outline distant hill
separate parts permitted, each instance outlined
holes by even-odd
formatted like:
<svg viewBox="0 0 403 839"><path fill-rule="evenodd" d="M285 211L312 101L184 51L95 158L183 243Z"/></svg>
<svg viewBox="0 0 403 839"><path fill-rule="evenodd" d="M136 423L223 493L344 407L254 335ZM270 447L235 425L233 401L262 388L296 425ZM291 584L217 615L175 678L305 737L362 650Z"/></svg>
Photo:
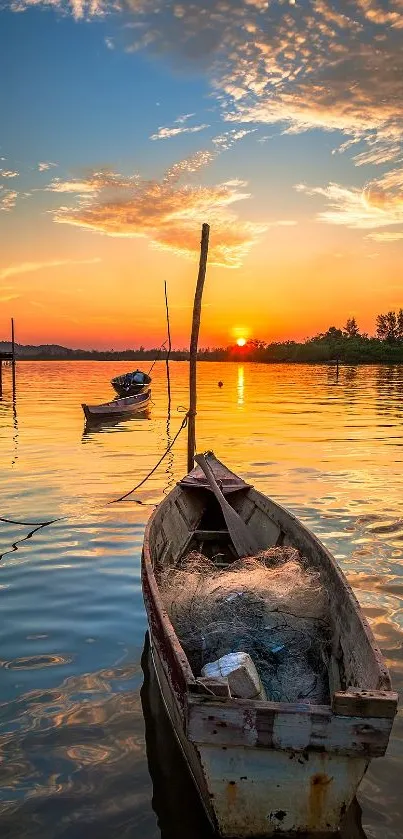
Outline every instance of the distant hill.
<svg viewBox="0 0 403 839"><path fill-rule="evenodd" d="M16 356L19 358L35 358L41 356L48 358L69 358L75 351L57 344L33 346L35 345L21 345L16 343L15 348ZM12 347L11 342L4 341L0 341L0 351L11 352ZM79 349L77 352L81 352Z"/></svg>
<svg viewBox="0 0 403 839"><path fill-rule="evenodd" d="M16 358L23 360L97 360L104 361L154 359L161 355L161 348L156 348L146 349L142 347L138 349L129 349L116 351L112 350L107 351L95 350L73 349L56 344L32 345L24 345L15 343L15 348ZM172 352L172 357L178 360L185 360L188 356L188 350L176 350ZM0 352L11 352L11 342L5 341L0 341Z"/></svg>

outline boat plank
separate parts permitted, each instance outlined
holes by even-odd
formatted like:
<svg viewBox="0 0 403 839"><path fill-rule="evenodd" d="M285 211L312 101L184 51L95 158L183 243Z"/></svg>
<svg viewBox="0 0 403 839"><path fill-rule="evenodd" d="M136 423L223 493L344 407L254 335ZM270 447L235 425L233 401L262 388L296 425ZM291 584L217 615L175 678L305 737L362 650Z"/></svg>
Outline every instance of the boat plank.
<svg viewBox="0 0 403 839"><path fill-rule="evenodd" d="M328 672L329 688L330 696L337 692L340 692L342 687L341 682L341 678L339 664L334 654L333 653L330 657L328 668Z"/></svg>
<svg viewBox="0 0 403 839"><path fill-rule="evenodd" d="M208 542L211 541L222 541L227 542L229 537L228 530L205 530L197 529L192 532L192 536L200 541Z"/></svg>
<svg viewBox="0 0 403 839"><path fill-rule="evenodd" d="M262 517L261 513L254 504L254 508L248 520L248 525L253 531L259 543L259 545L262 550L276 545L280 534L280 529L278 525L270 519Z"/></svg>
<svg viewBox="0 0 403 839"><path fill-rule="evenodd" d="M354 689L342 692L335 692L332 701L332 709L335 714L341 715L365 717L386 718L393 719L396 714L398 696L396 692L377 691L375 690L371 691Z"/></svg>
<svg viewBox="0 0 403 839"><path fill-rule="evenodd" d="M354 756L364 755L369 758L383 755L386 751L393 718L367 717L349 717L335 714L326 706L307 706L283 703L258 702L244 705L240 700L217 703L212 700L204 702L189 696L187 735L194 744L213 744L224 746L267 748L300 752L310 749Z"/></svg>

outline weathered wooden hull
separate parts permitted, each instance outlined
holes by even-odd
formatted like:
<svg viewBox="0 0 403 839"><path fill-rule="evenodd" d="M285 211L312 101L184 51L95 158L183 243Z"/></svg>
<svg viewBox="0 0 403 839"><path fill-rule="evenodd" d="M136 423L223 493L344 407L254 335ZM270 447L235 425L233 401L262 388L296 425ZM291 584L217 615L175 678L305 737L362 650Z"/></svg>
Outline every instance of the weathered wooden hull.
<svg viewBox="0 0 403 839"><path fill-rule="evenodd" d="M304 759L297 754L266 749L259 750L231 747L224 751L219 747L200 745L198 750L201 764L214 809L218 830L222 836L242 838L254 836L265 837L281 833L306 833L310 835L327 835L337 832L344 814L352 802L367 765L367 761L323 753L308 753Z"/></svg>
<svg viewBox="0 0 403 839"><path fill-rule="evenodd" d="M233 478L228 477L227 488L233 505L253 526L262 546L287 542L296 545L323 573L323 582L333 588L334 610L335 655L342 655L347 689L341 690L337 682L332 686L332 705L319 706L219 698L206 691L194 676L162 603L153 569L178 558L186 545L186 532L196 532L206 499L206 489L199 496L193 487L198 476L175 488L150 519L145 536L142 568L143 592L149 621L153 658L164 702L206 810L221 836L242 839L279 834L300 834L319 835L335 833L354 796L370 760L385 753L397 703L397 696L391 691L388 673L356 600L334 560L321 543L297 520L281 507L244 484L237 489Z"/></svg>
<svg viewBox="0 0 403 839"><path fill-rule="evenodd" d="M148 408L151 401L151 389L142 393L132 396L114 400L110 402L98 405L88 405L83 403L82 406L85 416L88 421L92 421L141 412Z"/></svg>
<svg viewBox="0 0 403 839"><path fill-rule="evenodd" d="M202 732L191 729L189 738L183 726L183 716L177 704L158 649L151 636L153 662L164 703L187 764L200 795L209 819L222 837L241 839L286 834L329 835L338 831L340 824L352 801L369 762L367 758L346 756L311 750L285 750L205 743Z"/></svg>

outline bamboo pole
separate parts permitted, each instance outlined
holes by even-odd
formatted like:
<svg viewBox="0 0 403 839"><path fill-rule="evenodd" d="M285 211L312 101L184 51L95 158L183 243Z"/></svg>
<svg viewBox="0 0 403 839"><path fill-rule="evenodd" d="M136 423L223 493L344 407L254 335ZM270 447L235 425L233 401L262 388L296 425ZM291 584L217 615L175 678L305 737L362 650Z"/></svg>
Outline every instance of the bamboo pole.
<svg viewBox="0 0 403 839"><path fill-rule="evenodd" d="M198 276L194 301L191 338L190 345L189 397L188 428L188 472L192 471L194 464L194 455L196 447L195 424L197 400L197 387L196 368L198 341L201 313L201 304L206 271L210 227L206 222L202 226L201 245Z"/></svg>
<svg viewBox="0 0 403 839"><path fill-rule="evenodd" d="M171 403L170 375L169 366L169 361L171 350L171 338L170 325L169 312L167 292L167 284L165 280L164 283L165 302L166 310L167 329L168 341L168 347L166 355L166 366L167 380L168 402L168 422L170 417Z"/></svg>

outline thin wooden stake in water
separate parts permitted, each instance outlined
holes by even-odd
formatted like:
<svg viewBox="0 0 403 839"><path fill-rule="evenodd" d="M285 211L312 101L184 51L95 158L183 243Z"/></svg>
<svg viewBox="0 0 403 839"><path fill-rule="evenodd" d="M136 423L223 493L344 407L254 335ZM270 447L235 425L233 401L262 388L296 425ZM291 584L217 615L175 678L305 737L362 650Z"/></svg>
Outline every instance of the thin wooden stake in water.
<svg viewBox="0 0 403 839"><path fill-rule="evenodd" d="M168 347L166 355L166 366L167 380L168 402L168 422L170 417L171 401L170 376L169 365L169 361L171 350L171 335L170 328L169 311L167 293L167 284L165 280L164 283L165 300L166 312L167 327L168 343Z"/></svg>
<svg viewBox="0 0 403 839"><path fill-rule="evenodd" d="M11 318L11 332L12 354L12 381L13 393L13 397L15 397L16 386L15 367L15 347L14 324L14 320L15 319Z"/></svg>
<svg viewBox="0 0 403 839"><path fill-rule="evenodd" d="M206 222L202 226L201 246L198 277L195 295L193 311L192 328L190 346L189 401L188 440L188 472L192 471L194 464L194 455L196 447L195 429L195 425L197 398L197 388L196 369L198 340L200 324L201 310L201 304L206 271L210 227Z"/></svg>

